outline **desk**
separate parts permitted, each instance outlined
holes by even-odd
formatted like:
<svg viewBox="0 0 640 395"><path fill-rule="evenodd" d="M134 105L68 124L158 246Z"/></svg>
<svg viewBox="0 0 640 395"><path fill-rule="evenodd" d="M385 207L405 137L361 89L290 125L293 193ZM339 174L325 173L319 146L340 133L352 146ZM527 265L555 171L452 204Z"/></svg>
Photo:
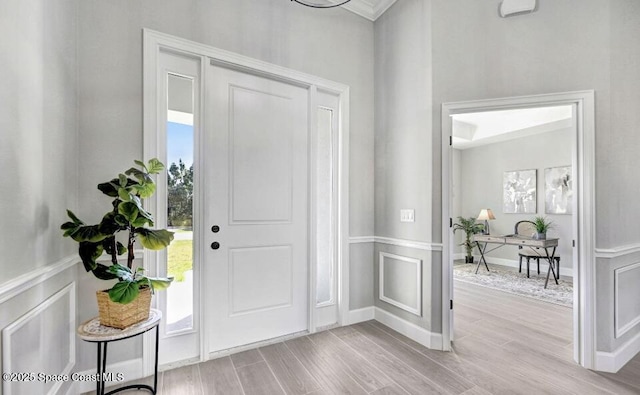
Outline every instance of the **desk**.
<svg viewBox="0 0 640 395"><path fill-rule="evenodd" d="M499 236L495 235L487 235L477 234L473 236L473 240L477 245L481 255L476 268L476 275L480 266L483 262L488 272L489 268L485 259L485 254L506 245L515 245L528 247L541 248L545 250L546 256L541 256L549 261L549 266L544 287L546 289L548 284L550 273L553 273L556 284L558 284L559 272L557 274L554 267L555 263L554 258L559 239L553 238L542 240L535 239L514 235ZM497 244L497 246L486 252L488 244ZM551 254L548 252L551 248Z"/></svg>
<svg viewBox="0 0 640 395"><path fill-rule="evenodd" d="M124 329L120 329L104 326L100 324L99 317L94 318L84 323L78 327L77 332L80 338L85 341L97 343L97 372L98 376L96 394L99 395L107 395L131 389L143 389L155 394L157 390L158 354L159 335L158 328L162 315L161 311L151 308L148 320L133 325ZM107 361L107 345L109 342L122 340L134 337L140 335L153 329L156 328L154 384L153 387L145 384L134 384L113 390L105 394L105 377Z"/></svg>

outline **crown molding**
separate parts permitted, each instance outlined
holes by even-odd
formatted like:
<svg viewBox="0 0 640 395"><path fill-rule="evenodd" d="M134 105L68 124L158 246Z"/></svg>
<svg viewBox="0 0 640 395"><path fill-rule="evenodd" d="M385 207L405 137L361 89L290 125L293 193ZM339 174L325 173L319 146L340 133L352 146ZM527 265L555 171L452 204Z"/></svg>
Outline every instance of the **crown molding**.
<svg viewBox="0 0 640 395"><path fill-rule="evenodd" d="M374 21L378 18L398 0L353 0L343 6L342 7L352 12L369 20Z"/></svg>

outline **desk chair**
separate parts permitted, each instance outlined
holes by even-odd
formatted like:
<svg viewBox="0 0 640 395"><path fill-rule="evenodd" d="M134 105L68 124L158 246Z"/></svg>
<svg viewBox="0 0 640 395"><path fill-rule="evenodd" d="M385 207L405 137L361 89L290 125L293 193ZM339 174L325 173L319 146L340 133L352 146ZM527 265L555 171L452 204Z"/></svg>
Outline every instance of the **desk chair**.
<svg viewBox="0 0 640 395"><path fill-rule="evenodd" d="M528 247L518 246L519 250L519 273L522 273L522 268L523 258L526 259L527 278L530 278L530 260L535 258L537 266L537 274L540 275L540 259L547 259L543 249ZM524 220L515 223L514 234L523 237L532 237L536 232L535 224L531 221ZM558 280L559 278L560 257L556 256L553 260L554 260L558 269Z"/></svg>

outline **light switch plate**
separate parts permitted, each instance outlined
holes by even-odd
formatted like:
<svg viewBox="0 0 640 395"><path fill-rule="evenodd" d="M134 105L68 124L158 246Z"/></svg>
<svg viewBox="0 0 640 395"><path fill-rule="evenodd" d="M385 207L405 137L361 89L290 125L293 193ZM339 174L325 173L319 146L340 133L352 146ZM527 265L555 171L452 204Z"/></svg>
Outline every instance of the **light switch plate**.
<svg viewBox="0 0 640 395"><path fill-rule="evenodd" d="M403 222L415 222L415 210L413 209L401 209L400 216L400 221Z"/></svg>

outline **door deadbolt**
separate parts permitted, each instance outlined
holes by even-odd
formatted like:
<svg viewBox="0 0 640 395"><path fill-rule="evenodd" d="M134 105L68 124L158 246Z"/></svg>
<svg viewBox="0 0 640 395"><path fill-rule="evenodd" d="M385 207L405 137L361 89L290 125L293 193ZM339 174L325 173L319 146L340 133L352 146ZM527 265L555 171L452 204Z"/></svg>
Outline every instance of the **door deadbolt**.
<svg viewBox="0 0 640 395"><path fill-rule="evenodd" d="M214 233L218 233L220 231L220 227L218 225L214 225L211 227L211 231Z"/></svg>
<svg viewBox="0 0 640 395"><path fill-rule="evenodd" d="M214 242L211 244L211 248L214 250L216 250L220 248L220 244L218 242Z"/></svg>

